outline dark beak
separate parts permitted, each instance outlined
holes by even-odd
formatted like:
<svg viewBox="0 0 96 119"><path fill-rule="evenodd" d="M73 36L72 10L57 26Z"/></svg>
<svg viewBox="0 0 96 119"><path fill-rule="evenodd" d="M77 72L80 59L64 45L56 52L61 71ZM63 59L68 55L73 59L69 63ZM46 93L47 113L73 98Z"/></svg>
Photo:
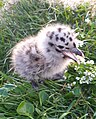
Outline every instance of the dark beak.
<svg viewBox="0 0 96 119"><path fill-rule="evenodd" d="M62 53L66 56L78 63L78 59L77 59L76 55L80 56L84 58L84 55L82 51L76 48L73 48L69 51L63 51Z"/></svg>
<svg viewBox="0 0 96 119"><path fill-rule="evenodd" d="M82 57L84 57L84 56L83 52L79 49L75 48L73 48L72 47L71 52Z"/></svg>

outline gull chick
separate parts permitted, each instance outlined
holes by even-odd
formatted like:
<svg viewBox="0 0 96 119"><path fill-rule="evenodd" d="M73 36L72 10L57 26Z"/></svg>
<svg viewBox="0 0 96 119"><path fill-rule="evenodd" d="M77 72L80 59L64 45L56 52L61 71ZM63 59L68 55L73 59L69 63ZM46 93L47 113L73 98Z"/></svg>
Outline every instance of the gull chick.
<svg viewBox="0 0 96 119"><path fill-rule="evenodd" d="M84 57L84 56L81 50L79 49L78 48L80 41L76 37L77 35L74 30L72 30L69 26L61 24L50 24L52 25L48 25L44 28L35 36L31 36L24 39L18 43L16 45L13 49L12 54L12 65L14 69L15 72L17 73L22 77L26 78L26 79L31 81L36 82L41 79L51 79L57 74L64 71L64 70L70 63L75 61L75 62L79 63L77 56Z"/></svg>

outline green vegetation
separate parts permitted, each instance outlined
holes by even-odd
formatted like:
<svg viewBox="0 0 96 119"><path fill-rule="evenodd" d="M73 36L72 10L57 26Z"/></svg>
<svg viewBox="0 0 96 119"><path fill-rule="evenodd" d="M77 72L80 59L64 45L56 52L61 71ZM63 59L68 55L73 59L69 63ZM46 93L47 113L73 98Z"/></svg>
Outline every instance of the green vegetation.
<svg viewBox="0 0 96 119"><path fill-rule="evenodd" d="M12 7L10 10L3 13L3 18L0 22L0 119L96 119L96 66L94 62L96 63L96 17L93 18L87 4L83 6L79 6L77 10L72 10L69 8L64 9L62 5L57 5L54 7L45 2L41 3L37 0L23 0ZM82 49L86 57L87 62L79 65L75 64L69 67L68 71L65 72L66 80L61 80L53 81L45 80L44 84L40 84L39 90L35 91L32 87L31 84L11 72L8 72L10 65L10 49L21 39L29 35L33 35L37 33L42 27L51 22L58 22L66 24L70 24L79 34L78 38L81 40L87 40L86 44L83 45ZM89 60L95 60L94 61Z"/></svg>
<svg viewBox="0 0 96 119"><path fill-rule="evenodd" d="M2 0L0 0L0 8L3 7L4 3Z"/></svg>

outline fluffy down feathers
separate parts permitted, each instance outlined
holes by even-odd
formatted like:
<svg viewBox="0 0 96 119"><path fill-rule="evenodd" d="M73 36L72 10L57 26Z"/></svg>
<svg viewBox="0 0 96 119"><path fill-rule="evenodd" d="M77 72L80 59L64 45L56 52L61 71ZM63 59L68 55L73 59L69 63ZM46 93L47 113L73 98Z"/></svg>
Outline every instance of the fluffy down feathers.
<svg viewBox="0 0 96 119"><path fill-rule="evenodd" d="M13 48L12 55L12 64L15 71L17 73L22 77L26 78L26 79L31 81L34 80L36 81L40 79L47 79L51 78L56 74L62 72L70 63L75 61L78 62L77 56L75 55L78 55L83 56L82 52L77 48L79 43L82 43L76 37L76 33L68 26L60 24L54 24L47 26L40 31L37 35L38 36L33 37L31 36L24 39L20 42L16 44L17 45ZM74 51L73 53L73 49L75 49L78 51Z"/></svg>

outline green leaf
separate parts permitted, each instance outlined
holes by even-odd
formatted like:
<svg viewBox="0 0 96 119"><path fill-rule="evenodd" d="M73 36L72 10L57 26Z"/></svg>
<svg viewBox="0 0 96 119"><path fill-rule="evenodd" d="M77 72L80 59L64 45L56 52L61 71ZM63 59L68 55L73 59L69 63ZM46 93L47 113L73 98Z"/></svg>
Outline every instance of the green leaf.
<svg viewBox="0 0 96 119"><path fill-rule="evenodd" d="M17 108L17 113L20 115L28 116L29 118L33 119L32 115L34 111L34 107L33 104L29 103L31 102L22 101Z"/></svg>
<svg viewBox="0 0 96 119"><path fill-rule="evenodd" d="M69 112L72 108L76 102L76 100L73 100L69 106L68 107L67 112Z"/></svg>
<svg viewBox="0 0 96 119"><path fill-rule="evenodd" d="M49 96L48 95L45 91L40 91L39 94L40 103L41 107L43 103L44 104L46 100L47 100Z"/></svg>
<svg viewBox="0 0 96 119"><path fill-rule="evenodd" d="M71 92L73 91L70 92L66 94L65 93L65 98L68 99L74 97L74 94Z"/></svg>
<svg viewBox="0 0 96 119"><path fill-rule="evenodd" d="M6 84L4 87L9 91L14 89L16 86L17 85L11 84Z"/></svg>
<svg viewBox="0 0 96 119"><path fill-rule="evenodd" d="M8 96L8 91L9 91L15 88L16 86L13 84L6 84L4 87L0 88L0 97L3 96L4 97Z"/></svg>
<svg viewBox="0 0 96 119"><path fill-rule="evenodd" d="M3 115L5 114L4 113L0 113L0 119L9 119Z"/></svg>
<svg viewBox="0 0 96 119"><path fill-rule="evenodd" d="M8 96L8 90L7 92L6 88L2 87L1 89L0 87L0 97L3 97L1 96L6 97Z"/></svg>
<svg viewBox="0 0 96 119"><path fill-rule="evenodd" d="M81 91L80 87L75 87L72 92L73 92L73 94L77 97L79 97L81 95Z"/></svg>
<svg viewBox="0 0 96 119"><path fill-rule="evenodd" d="M93 116L96 117L96 113L95 111Z"/></svg>
<svg viewBox="0 0 96 119"><path fill-rule="evenodd" d="M72 112L69 112L72 108L76 102L76 100L71 101L73 102L68 106L68 108L65 113L62 114L59 118L59 119L63 119L64 117L70 113Z"/></svg>
<svg viewBox="0 0 96 119"><path fill-rule="evenodd" d="M35 108L36 112L40 115L43 113L37 108Z"/></svg>
<svg viewBox="0 0 96 119"><path fill-rule="evenodd" d="M4 4L3 1L0 1L0 8L3 7Z"/></svg>
<svg viewBox="0 0 96 119"><path fill-rule="evenodd" d="M65 112L67 113L63 113L59 118L60 119L65 119L63 118L71 112Z"/></svg>
<svg viewBox="0 0 96 119"><path fill-rule="evenodd" d="M4 116L0 116L0 119L8 119L8 118Z"/></svg>

